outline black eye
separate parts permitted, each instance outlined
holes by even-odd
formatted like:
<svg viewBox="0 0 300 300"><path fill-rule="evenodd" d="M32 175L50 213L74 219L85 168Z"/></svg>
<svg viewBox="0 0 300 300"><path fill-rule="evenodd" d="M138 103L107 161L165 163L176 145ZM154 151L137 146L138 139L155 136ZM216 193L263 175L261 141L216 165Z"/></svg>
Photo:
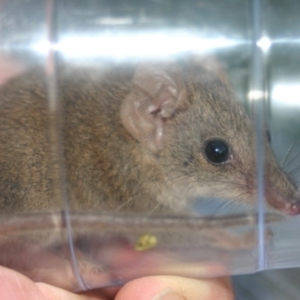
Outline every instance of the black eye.
<svg viewBox="0 0 300 300"><path fill-rule="evenodd" d="M222 141L224 140L214 139L216 140L210 140L206 145L204 151L206 157L209 162L213 164L223 164L227 162L229 158L229 147L226 142Z"/></svg>

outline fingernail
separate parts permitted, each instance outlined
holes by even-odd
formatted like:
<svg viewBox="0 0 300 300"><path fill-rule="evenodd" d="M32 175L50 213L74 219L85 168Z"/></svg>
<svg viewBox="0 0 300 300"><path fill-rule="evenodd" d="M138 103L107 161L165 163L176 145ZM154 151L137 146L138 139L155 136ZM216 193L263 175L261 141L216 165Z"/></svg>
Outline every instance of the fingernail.
<svg viewBox="0 0 300 300"><path fill-rule="evenodd" d="M184 300L184 298L178 294L174 292L169 289L163 291L162 292L155 296L152 300Z"/></svg>

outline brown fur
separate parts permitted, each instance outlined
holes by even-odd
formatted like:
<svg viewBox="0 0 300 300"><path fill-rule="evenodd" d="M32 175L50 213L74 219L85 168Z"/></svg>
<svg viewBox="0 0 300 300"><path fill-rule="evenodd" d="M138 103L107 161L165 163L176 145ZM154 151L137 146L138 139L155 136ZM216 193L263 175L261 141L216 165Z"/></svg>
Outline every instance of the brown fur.
<svg viewBox="0 0 300 300"><path fill-rule="evenodd" d="M160 62L154 64L166 77L166 86L170 77L170 87L176 86L177 91L167 97L175 102L169 102L164 116L160 105L151 115L151 127L146 115L145 126L135 127L136 133L131 132L130 125L121 115L126 101L126 118L139 95L144 95L146 105L160 95L151 93L157 82L151 83L151 72L147 73L147 65L138 67L146 74L145 85L138 83L139 74L135 66L121 66L101 71L94 68L78 68L62 67L58 72L58 94L62 107L62 136L69 201L72 209L80 209L137 212L188 212L195 198L214 197L243 202L254 205L256 200L255 142L252 123L235 99L223 76L211 71L199 62L191 59L165 65ZM60 184L55 156L51 155L46 79L42 70L34 70L9 81L0 91L0 209L2 213L62 209L62 200L53 193ZM289 213L290 205L295 203L299 208L299 194L295 186L278 167L267 144L266 149L266 199L271 206ZM218 166L210 164L204 156L203 149L205 142L213 138L221 138L229 144L231 153L231 162ZM163 126L161 146L155 143L150 147L149 141L158 126ZM185 96L178 102L179 95ZM138 117L131 117L135 122Z"/></svg>

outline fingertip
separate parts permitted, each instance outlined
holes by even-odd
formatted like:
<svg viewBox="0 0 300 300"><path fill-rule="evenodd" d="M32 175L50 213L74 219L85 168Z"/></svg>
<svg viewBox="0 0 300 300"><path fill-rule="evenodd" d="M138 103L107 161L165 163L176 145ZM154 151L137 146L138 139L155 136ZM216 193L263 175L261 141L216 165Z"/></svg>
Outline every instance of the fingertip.
<svg viewBox="0 0 300 300"><path fill-rule="evenodd" d="M81 294L75 294L66 290L59 288L43 283L37 283L37 285L40 291L44 297L43 300L104 300L107 298L104 298L100 295L95 294L91 293Z"/></svg>
<svg viewBox="0 0 300 300"><path fill-rule="evenodd" d="M116 297L116 300L133 300L131 299L140 300L178 300L182 299L187 300L196 300L200 299L205 300L233 300L234 298L232 286L229 278L222 278L202 280L191 279L174 276L159 276L155 277L146 277L134 280L126 284L119 292Z"/></svg>
<svg viewBox="0 0 300 300"><path fill-rule="evenodd" d="M123 286L117 295L115 299L116 300L128 300L132 299L141 300L146 300L155 299L156 296L162 292L167 288L164 282L161 281L159 277L145 277L131 281Z"/></svg>
<svg viewBox="0 0 300 300"><path fill-rule="evenodd" d="M0 266L0 299L21 300L33 299L31 300L39 299L43 299L43 297L39 290L33 282L29 279L23 275L16 272L16 271L8 269L4 267Z"/></svg>

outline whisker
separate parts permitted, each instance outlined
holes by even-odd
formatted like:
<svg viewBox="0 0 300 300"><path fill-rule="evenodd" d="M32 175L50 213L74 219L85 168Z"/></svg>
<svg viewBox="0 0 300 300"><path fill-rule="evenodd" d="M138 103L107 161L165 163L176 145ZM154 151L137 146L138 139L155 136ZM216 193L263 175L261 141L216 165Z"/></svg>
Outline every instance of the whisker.
<svg viewBox="0 0 300 300"><path fill-rule="evenodd" d="M134 201L136 201L134 200L138 197L131 197L133 198L129 199L121 204L120 205L120 206L115 209L116 213L118 211L125 206L130 203Z"/></svg>
<svg viewBox="0 0 300 300"><path fill-rule="evenodd" d="M296 160L300 158L298 157L300 156L296 155L290 159L287 164L285 169L286 173L295 162L296 161L298 161Z"/></svg>
<svg viewBox="0 0 300 300"><path fill-rule="evenodd" d="M299 133L297 137L292 144L288 150L283 161L280 165L281 165L283 170L285 168L285 164L292 150L296 144L300 137L300 132L297 133Z"/></svg>
<svg viewBox="0 0 300 300"><path fill-rule="evenodd" d="M155 211L156 210L163 204L159 203L149 212L149 215L153 214Z"/></svg>
<svg viewBox="0 0 300 300"><path fill-rule="evenodd" d="M292 177L297 176L297 172L299 172L300 170L300 166L298 166L296 167L290 171L287 172L288 175Z"/></svg>
<svg viewBox="0 0 300 300"><path fill-rule="evenodd" d="M223 209L232 204L232 201L230 200L226 201L225 203L221 203L214 211L212 214L212 216L216 216L218 211L221 211L219 210Z"/></svg>
<svg viewBox="0 0 300 300"><path fill-rule="evenodd" d="M291 172L290 167L293 163L294 166L295 162L297 162L296 167L297 168L299 168L299 166L300 160L299 162L300 153L298 153L298 154L293 157L293 158L289 163L288 167L286 169L286 173L287 173ZM295 169L295 168L293 169L294 171Z"/></svg>
<svg viewBox="0 0 300 300"><path fill-rule="evenodd" d="M239 207L240 205L244 205L243 201L241 204L241 202L237 202L236 199L241 199L242 197L243 196L248 194L244 192L243 192L238 195L230 199L226 199L226 201L227 202L223 203L216 208L212 215L215 216L219 210L220 211L222 209L226 208L228 206L233 204L235 207Z"/></svg>
<svg viewBox="0 0 300 300"><path fill-rule="evenodd" d="M247 186L243 183L233 181L225 180L218 180L218 184L219 183L231 184L243 187ZM186 177L187 176L178 176L171 178L174 180L183 181ZM191 181L189 178L189 182L192 183L199 184L199 181L195 179ZM201 179L201 182L212 182L212 180L206 179Z"/></svg>

